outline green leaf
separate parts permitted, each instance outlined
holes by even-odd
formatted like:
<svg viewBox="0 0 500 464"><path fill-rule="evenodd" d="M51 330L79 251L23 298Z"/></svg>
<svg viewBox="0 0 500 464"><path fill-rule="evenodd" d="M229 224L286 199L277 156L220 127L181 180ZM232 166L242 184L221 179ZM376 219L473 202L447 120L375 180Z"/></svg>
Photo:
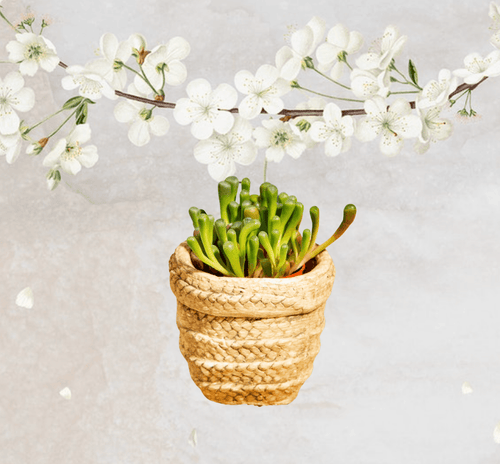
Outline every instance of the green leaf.
<svg viewBox="0 0 500 464"><path fill-rule="evenodd" d="M84 98L85 97L79 96L75 96L77 97L73 97L68 100L63 104L62 109L66 110L67 109L75 108L80 105Z"/></svg>
<svg viewBox="0 0 500 464"><path fill-rule="evenodd" d="M409 76L412 81L415 85L418 85L418 73L416 68L414 64L410 58L408 65L408 70Z"/></svg>

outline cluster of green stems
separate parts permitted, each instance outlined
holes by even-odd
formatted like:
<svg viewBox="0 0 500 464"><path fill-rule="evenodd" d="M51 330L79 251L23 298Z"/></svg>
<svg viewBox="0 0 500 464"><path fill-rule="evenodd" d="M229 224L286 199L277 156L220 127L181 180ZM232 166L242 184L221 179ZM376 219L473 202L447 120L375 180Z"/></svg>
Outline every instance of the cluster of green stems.
<svg viewBox="0 0 500 464"><path fill-rule="evenodd" d="M259 195L250 193L250 179L244 178L241 182L233 175L218 183L218 190L220 209L220 218L216 220L213 216L196 207L190 208L189 212L194 228L194 234L186 240L190 248L200 261L224 276L245 277L267 277L276 278L289 276L302 269L308 261L312 259L341 236L353 221L356 214L356 207L350 204L345 207L343 220L334 234L320 246L316 244L319 227L319 208L315 205L309 210L313 229L305 229L300 235L299 230L305 206L294 197L283 192L279 194L277 187L268 182L261 183ZM239 202L236 201L238 189L241 183Z"/></svg>

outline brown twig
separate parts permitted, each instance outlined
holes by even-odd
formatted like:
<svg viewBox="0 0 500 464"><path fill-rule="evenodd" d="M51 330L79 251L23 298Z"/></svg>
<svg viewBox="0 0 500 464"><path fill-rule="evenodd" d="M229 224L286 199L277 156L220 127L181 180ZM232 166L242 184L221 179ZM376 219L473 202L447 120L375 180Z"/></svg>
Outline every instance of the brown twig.
<svg viewBox="0 0 500 464"><path fill-rule="evenodd" d="M176 105L175 103L153 100L116 90L114 91L117 96L163 108L175 109ZM276 115L292 119L297 117L314 116L323 116L323 109L292 109L294 110L284 109ZM488 78L485 76L482 80L475 84L466 84L464 83L458 86L456 90L450 94L448 98L450 99L457 94L467 90L473 90ZM364 115L367 113L362 109L348 109L346 110L342 110L342 116L357 116ZM238 113L238 108L232 108L228 110L231 113ZM416 105L415 101L410 101L411 109L415 109ZM64 63L59 61L59 66L65 68L69 67ZM268 114L263 108L260 114Z"/></svg>

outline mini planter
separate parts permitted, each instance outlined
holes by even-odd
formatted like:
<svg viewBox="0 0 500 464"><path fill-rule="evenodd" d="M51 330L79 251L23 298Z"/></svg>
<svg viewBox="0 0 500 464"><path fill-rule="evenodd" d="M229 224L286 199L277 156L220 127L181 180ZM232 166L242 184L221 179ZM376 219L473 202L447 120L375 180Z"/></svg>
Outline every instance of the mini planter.
<svg viewBox="0 0 500 464"><path fill-rule="evenodd" d="M180 333L180 350L187 361L192 379L209 400L224 404L279 405L288 404L295 399L302 385L312 373L314 360L320 349L320 335L324 326L324 308L332 289L335 273L335 269L330 255L324 250L308 263L303 275L285 279L220 277L194 267L196 259L185 242L177 247L169 262L171 288L177 299L177 323Z"/></svg>

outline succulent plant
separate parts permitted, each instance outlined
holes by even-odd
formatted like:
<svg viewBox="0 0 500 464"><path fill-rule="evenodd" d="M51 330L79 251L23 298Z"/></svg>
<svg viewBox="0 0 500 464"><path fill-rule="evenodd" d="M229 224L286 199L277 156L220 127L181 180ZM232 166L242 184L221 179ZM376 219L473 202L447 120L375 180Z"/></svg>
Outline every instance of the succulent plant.
<svg viewBox="0 0 500 464"><path fill-rule="evenodd" d="M340 237L354 220L356 213L355 205L349 204L344 209L343 220L334 234L320 246L316 244L319 225L319 209L316 205L309 209L313 229L304 229L301 235L299 228L303 216L304 206L295 196L284 193L278 193L277 187L268 182L261 183L259 194L250 194L250 181L247 177L240 181L233 175L218 183L218 192L220 207L220 218L216 220L213 216L196 207L190 207L189 212L194 228L194 234L187 239L188 246L198 258L210 268L225 276L246 277L286 277L302 269L304 265ZM241 189L238 203L236 199L240 183Z"/></svg>

